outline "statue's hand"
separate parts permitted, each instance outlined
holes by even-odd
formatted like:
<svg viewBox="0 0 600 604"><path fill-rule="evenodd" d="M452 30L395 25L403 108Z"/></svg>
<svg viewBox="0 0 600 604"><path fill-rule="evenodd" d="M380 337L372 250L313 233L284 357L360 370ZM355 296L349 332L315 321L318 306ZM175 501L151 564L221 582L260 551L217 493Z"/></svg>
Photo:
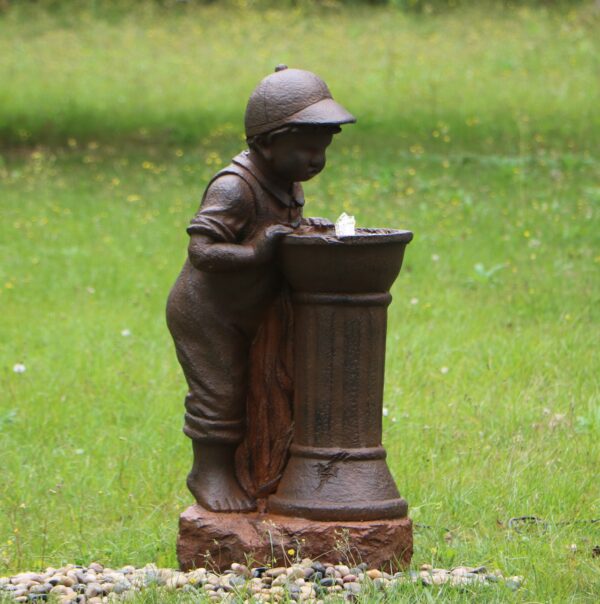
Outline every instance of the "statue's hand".
<svg viewBox="0 0 600 604"><path fill-rule="evenodd" d="M283 236L294 232L294 228L281 224L274 224L266 228L258 238L255 245L256 255L256 259L260 262L268 261L274 253L277 243Z"/></svg>
<svg viewBox="0 0 600 604"><path fill-rule="evenodd" d="M304 224L317 228L329 228L334 227L334 223L325 218L319 217L308 217L304 219Z"/></svg>

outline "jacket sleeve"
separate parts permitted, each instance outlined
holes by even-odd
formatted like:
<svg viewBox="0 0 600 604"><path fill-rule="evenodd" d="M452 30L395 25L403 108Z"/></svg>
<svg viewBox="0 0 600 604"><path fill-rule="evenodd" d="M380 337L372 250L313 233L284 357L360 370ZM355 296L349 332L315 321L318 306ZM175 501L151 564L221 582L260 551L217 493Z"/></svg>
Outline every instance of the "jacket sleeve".
<svg viewBox="0 0 600 604"><path fill-rule="evenodd" d="M226 173L217 177L209 184L199 209L187 229L188 235L200 234L208 236L216 242L225 243L239 243L243 241L251 230L255 220L255 205L252 191L246 182L238 175Z"/></svg>

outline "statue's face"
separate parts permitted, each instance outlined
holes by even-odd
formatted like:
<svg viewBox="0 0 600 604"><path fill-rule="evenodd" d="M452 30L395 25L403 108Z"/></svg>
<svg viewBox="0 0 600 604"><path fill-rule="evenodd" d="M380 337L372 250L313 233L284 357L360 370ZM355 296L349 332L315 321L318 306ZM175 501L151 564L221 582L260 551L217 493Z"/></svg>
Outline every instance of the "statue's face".
<svg viewBox="0 0 600 604"><path fill-rule="evenodd" d="M305 127L292 132L283 133L272 138L268 147L263 150L263 154L278 177L289 182L300 182L309 180L322 171L326 162L326 149L332 143L333 133L330 128L322 127Z"/></svg>

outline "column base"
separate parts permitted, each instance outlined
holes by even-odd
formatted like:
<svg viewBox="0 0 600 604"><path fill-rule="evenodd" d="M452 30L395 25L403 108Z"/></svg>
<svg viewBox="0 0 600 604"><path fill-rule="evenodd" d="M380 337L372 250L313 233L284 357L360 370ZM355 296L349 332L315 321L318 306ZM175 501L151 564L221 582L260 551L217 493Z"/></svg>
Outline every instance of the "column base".
<svg viewBox="0 0 600 604"><path fill-rule="evenodd" d="M328 520L337 522L362 521L403 518L407 516L408 504L400 495L385 460L386 454L384 447L345 448L320 448L292 444L290 448L291 455L275 494L268 498L268 509L271 513L320 521Z"/></svg>
<svg viewBox="0 0 600 604"><path fill-rule="evenodd" d="M224 571L234 562L244 563L248 561L261 565L291 565L296 557L312 559L337 564L341 563L353 566L363 562L372 567L384 568L394 571L410 564L413 550L412 520L406 518L363 521L327 522L263 513L218 513L208 511L196 504L190 507L180 516L177 555L180 567L184 572L193 568L208 567Z"/></svg>

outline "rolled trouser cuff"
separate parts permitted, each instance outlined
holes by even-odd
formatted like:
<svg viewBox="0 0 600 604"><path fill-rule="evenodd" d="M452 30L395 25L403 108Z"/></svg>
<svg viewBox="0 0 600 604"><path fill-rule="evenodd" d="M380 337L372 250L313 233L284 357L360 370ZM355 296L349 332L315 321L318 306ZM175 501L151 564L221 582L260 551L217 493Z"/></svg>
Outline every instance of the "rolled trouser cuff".
<svg viewBox="0 0 600 604"><path fill-rule="evenodd" d="M209 442L228 444L238 444L242 441L244 433L244 420L211 420L196 417L186 412L183 431L187 436L194 440Z"/></svg>

